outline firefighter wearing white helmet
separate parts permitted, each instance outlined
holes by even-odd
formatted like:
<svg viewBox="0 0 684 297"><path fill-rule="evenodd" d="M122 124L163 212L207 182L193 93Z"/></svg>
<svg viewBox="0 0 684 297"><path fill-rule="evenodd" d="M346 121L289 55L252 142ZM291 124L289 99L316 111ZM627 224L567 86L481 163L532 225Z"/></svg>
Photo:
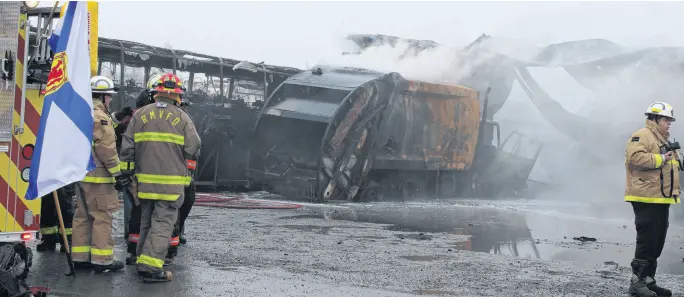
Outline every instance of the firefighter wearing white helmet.
<svg viewBox="0 0 684 297"><path fill-rule="evenodd" d="M109 102L118 89L110 78L99 76L91 77L91 89L93 100L93 110L94 120L92 146L93 155L96 168L88 173L84 179L77 184L77 206L73 221L72 250L74 264L77 269L92 268L97 272L114 271L119 270L124 267L122 262L114 260L114 240L112 231L113 213L119 208L117 191L113 188L117 178L121 176L120 163L116 148L115 133L108 110Z"/></svg>
<svg viewBox="0 0 684 297"><path fill-rule="evenodd" d="M672 296L672 292L657 285L655 279L655 274L657 267L657 260L660 256L663 249L669 224L668 219L670 204L676 204L680 202L680 195L679 172L682 168L679 158L679 144L669 142L671 122L675 121L673 108L670 104L663 102L653 102L645 112L647 118L645 127L640 129L631 135L627 143L625 159L626 177L626 187L624 200L632 204L635 217L635 222L637 234L635 254L631 264L633 274L630 283L629 291L632 296L647 296L651 297L662 296Z"/></svg>

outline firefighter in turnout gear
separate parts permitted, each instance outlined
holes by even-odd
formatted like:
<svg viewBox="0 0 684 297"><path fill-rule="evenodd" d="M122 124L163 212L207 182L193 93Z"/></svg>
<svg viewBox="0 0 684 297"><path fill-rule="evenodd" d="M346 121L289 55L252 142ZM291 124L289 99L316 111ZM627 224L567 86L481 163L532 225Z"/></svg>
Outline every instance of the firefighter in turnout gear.
<svg viewBox="0 0 684 297"><path fill-rule="evenodd" d="M140 232L141 210L139 205L136 205L135 200L131 197L126 197L125 205L126 211L129 215L123 220L126 227L126 233L127 251L129 255L126 259L126 264L131 265L135 264L137 260L137 248L140 237ZM141 91L136 100L136 110L155 102L152 98L156 93L154 87L162 76L161 74L154 74L148 81L146 90ZM165 265L170 264L177 253L177 246L183 242L179 234L179 227L177 222L169 244L169 249L166 256ZM190 186L186 188L183 205L179 208L179 221L184 221L187 216L195 198L194 191L189 193L188 189L194 189L194 184L192 181ZM195 164L193 160L188 160L188 168L192 174L195 169ZM134 181L130 181L130 187L136 187L137 183ZM129 191L124 191L124 194L129 194ZM185 105L181 102L181 106Z"/></svg>
<svg viewBox="0 0 684 297"><path fill-rule="evenodd" d="M140 230L140 210L139 205L136 205L137 198L133 198L130 190L126 190L122 188L124 199L124 234L127 246L127 251L130 255L126 259L126 265L132 265L137 261L136 253ZM152 79L156 78L153 76L148 83L148 88L141 91L137 96L135 110L137 110L151 103L153 103L150 92ZM131 185L128 187L135 187L135 182L131 181ZM121 153L121 148L119 143L118 150ZM120 136L122 139L124 130ZM157 76L155 81L158 80L159 76Z"/></svg>
<svg viewBox="0 0 684 297"><path fill-rule="evenodd" d="M65 246L59 229L58 216L52 192L42 197L41 202L40 230L41 236L41 241L36 248L39 251L51 251L56 249L56 244L60 242L60 252L65 252ZM70 184L57 190L61 211L64 222L67 241L71 247L72 227L72 223L74 212L74 207L73 198L75 195L74 185Z"/></svg>
<svg viewBox="0 0 684 297"><path fill-rule="evenodd" d="M671 122L675 121L672 105L662 102L654 102L646 111L646 127L638 130L628 139L626 150L626 188L624 200L632 204L635 216L635 222L637 234L635 256L631 263L633 273L629 289L630 295L641 297L672 296L672 292L657 285L655 279L657 260L660 256L663 249L669 224L668 219L670 205L679 203L680 195L679 172L681 168L679 157L679 144L669 142L669 130Z"/></svg>
<svg viewBox="0 0 684 297"><path fill-rule="evenodd" d="M114 259L114 241L112 229L113 213L119 208L117 194L113 186L117 178L121 177L120 163L116 148L114 131L108 110L111 95L116 93L117 89L111 79L101 76L91 77L91 88L93 99L94 123L92 151L96 167L93 171L88 172L86 176L77 186L77 206L73 221L72 251L74 264L77 269L92 268L97 272L114 271L123 269L123 263Z"/></svg>
<svg viewBox="0 0 684 297"><path fill-rule="evenodd" d="M137 188L136 193L141 205L141 226L139 242L137 250L137 269L144 282L163 282L172 280L172 273L163 269L172 233L178 217L178 211L184 200L184 188L190 184L191 178L187 168L186 159L195 159L199 152L200 138L191 119L180 107L183 90L181 79L173 74L169 73L162 76L153 86L155 103L146 106L136 111L123 137L121 157L123 162L129 162L134 169ZM132 171L123 172L125 176L131 176Z"/></svg>

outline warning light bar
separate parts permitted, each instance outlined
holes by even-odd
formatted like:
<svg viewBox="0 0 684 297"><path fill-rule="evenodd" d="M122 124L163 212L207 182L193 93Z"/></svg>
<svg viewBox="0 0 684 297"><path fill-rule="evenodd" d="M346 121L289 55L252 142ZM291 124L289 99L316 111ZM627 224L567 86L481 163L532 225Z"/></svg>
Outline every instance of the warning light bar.
<svg viewBox="0 0 684 297"><path fill-rule="evenodd" d="M32 238L32 234L30 233L22 233L21 235L21 239L25 241L31 240Z"/></svg>

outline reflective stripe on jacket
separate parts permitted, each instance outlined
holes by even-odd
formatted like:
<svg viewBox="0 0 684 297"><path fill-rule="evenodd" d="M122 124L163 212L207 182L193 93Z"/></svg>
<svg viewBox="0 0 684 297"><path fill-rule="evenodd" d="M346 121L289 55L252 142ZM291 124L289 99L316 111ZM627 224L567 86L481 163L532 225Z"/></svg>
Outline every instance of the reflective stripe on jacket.
<svg viewBox="0 0 684 297"><path fill-rule="evenodd" d="M126 168L133 168L138 184L138 198L145 199L175 201L183 193L185 188L192 181L185 159L195 159L199 153L200 143L200 138L190 117L170 100L161 97L156 103L147 105L136 111L123 137L121 156L122 162Z"/></svg>
<svg viewBox="0 0 684 297"><path fill-rule="evenodd" d="M101 100L93 99L94 123L92 149L96 168L88 173L82 182L95 183L115 183L115 177L120 175L120 163L116 147L116 140L114 128L111 124L111 120Z"/></svg>
<svg viewBox="0 0 684 297"><path fill-rule="evenodd" d="M679 167L678 154L674 154L672 160L665 163L663 157L664 151L661 151L661 147L667 143L667 135L663 136L657 130L657 124L653 121L647 120L646 127L635 132L628 141L625 155L626 179L625 201L636 202L666 204L674 204L679 203L680 190L679 175ZM674 188L672 188L672 197L663 196L663 192L668 196L670 195L671 183L671 169L674 169ZM661 189L661 171L663 176Z"/></svg>

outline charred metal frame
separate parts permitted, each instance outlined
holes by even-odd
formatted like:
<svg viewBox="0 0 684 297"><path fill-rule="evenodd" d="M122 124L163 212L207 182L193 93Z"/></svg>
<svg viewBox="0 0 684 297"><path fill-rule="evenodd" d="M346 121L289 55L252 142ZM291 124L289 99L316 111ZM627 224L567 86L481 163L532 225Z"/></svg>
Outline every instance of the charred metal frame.
<svg viewBox="0 0 684 297"><path fill-rule="evenodd" d="M302 70L290 67L284 67L264 64L255 72L239 69L234 70L231 68L242 61L238 60L212 56L184 50L160 48L136 42L99 37L99 63L106 62L121 65L120 84L125 84L124 66L145 68L145 82L149 77L151 67L170 69L175 73L182 71L189 72L191 84L188 91L192 92L195 73L202 73L209 77L219 77L219 95L221 105L232 100L234 96L236 80L246 80L260 83L266 76L266 72L273 76L274 80L281 81ZM225 144L219 141L213 148L202 148L208 154L200 157L196 185L201 186L210 186L214 187L227 186L250 186L247 177L229 180L223 179L218 175L222 159L232 157L221 154L221 146ZM231 78L227 97L224 91L225 83L224 78ZM122 87L119 94L120 98L125 95L125 91ZM235 128L249 130L249 124L242 127ZM264 100L269 95L267 88L264 94ZM140 55L148 55L144 60ZM264 85L267 86L267 81L263 81ZM201 119L197 118L196 123ZM211 175L211 178L204 178Z"/></svg>
<svg viewBox="0 0 684 297"><path fill-rule="evenodd" d="M207 55L185 50L169 49L152 46L137 42L99 37L98 50L98 74L102 73L102 64L120 65L120 72L118 76L120 88L112 103L112 111L117 110L125 106L133 106L135 102L124 102L126 95L141 91L136 81L135 90L130 90L126 84L125 67L144 68L144 77L143 88L149 78L152 67L167 69L171 69L174 74L180 71L189 72L191 84L187 94L191 97L195 73L202 73L209 77L220 77L220 90L218 94L222 106L205 106L216 113L230 113L229 108L225 108L223 104L234 99L237 79L264 84L264 100L269 96L268 83L265 79L267 73L276 86L290 76L301 71L297 68L260 64L256 72L242 69L235 70L231 68L242 61ZM237 174L245 177L234 179L227 179L219 177L219 170L226 161L245 157L227 156L219 153L224 143L218 141L215 147L211 148L203 147L202 151L211 153L207 155L200 156L196 184L200 186L204 185L216 187L225 186L250 186L245 173ZM33 82L45 84L47 80L52 54L48 46L44 61L33 61L40 69L28 75ZM42 28L32 27L30 37L35 39L48 34L41 34ZM31 13L48 15L53 7L33 9ZM230 89L226 97L224 90L224 78L230 78ZM250 122L234 129L249 131ZM200 119L193 118L196 124ZM235 111L241 114L245 111ZM41 25L46 26L51 26L51 24Z"/></svg>

